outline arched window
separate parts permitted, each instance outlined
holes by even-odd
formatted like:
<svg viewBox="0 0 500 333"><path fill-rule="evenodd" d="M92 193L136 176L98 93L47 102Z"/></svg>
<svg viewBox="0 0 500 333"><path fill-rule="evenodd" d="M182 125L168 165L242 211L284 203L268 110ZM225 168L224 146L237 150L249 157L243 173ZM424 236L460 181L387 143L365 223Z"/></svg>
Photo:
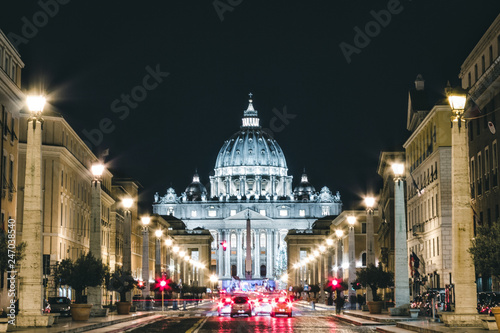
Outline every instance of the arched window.
<svg viewBox="0 0 500 333"><path fill-rule="evenodd" d="M365 251L362 255L361 262L362 260L362 266L365 267L366 267L366 253Z"/></svg>
<svg viewBox="0 0 500 333"><path fill-rule="evenodd" d="M260 268L260 275L261 277L265 277L267 272L266 265L261 265Z"/></svg>
<svg viewBox="0 0 500 333"><path fill-rule="evenodd" d="M236 234L232 233L231 236L231 241L230 239L231 244L230 245L232 249L235 249L236 247Z"/></svg>
<svg viewBox="0 0 500 333"><path fill-rule="evenodd" d="M231 276L233 276L233 277L237 275L237 269L236 265L232 265L231 268Z"/></svg>

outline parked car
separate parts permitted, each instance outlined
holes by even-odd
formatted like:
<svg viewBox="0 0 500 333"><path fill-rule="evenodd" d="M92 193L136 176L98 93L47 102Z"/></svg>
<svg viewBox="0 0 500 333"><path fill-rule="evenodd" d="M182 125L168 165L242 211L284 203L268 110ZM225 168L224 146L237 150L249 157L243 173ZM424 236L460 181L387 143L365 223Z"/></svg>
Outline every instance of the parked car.
<svg viewBox="0 0 500 333"><path fill-rule="evenodd" d="M50 312L53 313L58 313L62 316L68 316L70 315L70 311L71 301L68 297L48 297L48 302L50 306Z"/></svg>
<svg viewBox="0 0 500 333"><path fill-rule="evenodd" d="M283 297L279 297L272 300L272 308L271 317L275 317L277 314L284 315L288 315L288 317L292 317L292 302L288 299L290 298Z"/></svg>
<svg viewBox="0 0 500 333"><path fill-rule="evenodd" d="M219 300L218 305L218 316L227 315L227 314L231 314L231 310L232 300L230 297L223 297Z"/></svg>
<svg viewBox="0 0 500 333"><path fill-rule="evenodd" d="M237 315L245 314L252 318L253 313L253 309L250 301L248 297L244 296L236 296L232 298L231 307L231 314L230 312L231 317Z"/></svg>

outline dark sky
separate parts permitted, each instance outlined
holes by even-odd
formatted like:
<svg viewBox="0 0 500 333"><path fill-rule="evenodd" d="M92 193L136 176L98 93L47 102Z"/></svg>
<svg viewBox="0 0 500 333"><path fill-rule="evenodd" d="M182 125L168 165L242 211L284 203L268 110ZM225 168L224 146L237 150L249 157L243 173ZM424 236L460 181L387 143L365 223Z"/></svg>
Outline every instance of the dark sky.
<svg viewBox="0 0 500 333"><path fill-rule="evenodd" d="M395 1L266 1L256 0L180 1L131 1L23 0L4 3L0 15L0 30L26 38L18 45L24 63L23 86L26 91L42 85L50 99L51 107L60 112L83 138L83 130L92 131L106 118L112 128L93 149L96 154L109 147L108 163L117 173L138 179L144 187L141 199L145 205L151 203L154 192L164 193L172 183L178 194L190 183L195 167L206 184L220 147L239 128L250 91L254 94L254 103L264 127L270 127L276 109L296 117L274 134L285 154L295 187L304 167L317 190L326 185L333 191L340 190L346 208L356 208L362 195L368 191L377 192L381 182L376 172L380 150L400 149L408 136L406 129L407 94L417 74L423 74L427 87L435 97L441 95L447 80L457 84L461 64L500 11L499 0L459 1ZM353 46L357 27L364 31L368 22L373 37L347 62L339 45L344 42ZM166 73L159 84L148 80L149 92L141 88L148 68ZM378 32L371 11L387 10L388 6L394 11ZM125 109L121 95L130 95L133 90L137 94L146 91L145 99ZM229 7L220 18L213 3ZM26 22L39 24L37 31L25 30ZM42 4L47 4L53 16L42 14Z"/></svg>

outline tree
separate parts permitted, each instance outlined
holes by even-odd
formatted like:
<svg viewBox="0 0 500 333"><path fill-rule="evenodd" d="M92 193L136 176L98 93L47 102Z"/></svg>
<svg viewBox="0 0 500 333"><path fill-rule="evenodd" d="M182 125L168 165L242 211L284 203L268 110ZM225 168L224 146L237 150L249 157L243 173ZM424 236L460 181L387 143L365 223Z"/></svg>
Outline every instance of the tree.
<svg viewBox="0 0 500 333"><path fill-rule="evenodd" d="M379 301L381 300L376 291L380 288L387 288L393 286L394 282L394 277L392 272L385 272L383 269L381 264L377 267L371 263L369 266L360 270L356 272L356 279L354 282L355 284L360 283L365 289L368 285L371 289L374 302L375 301Z"/></svg>
<svg viewBox="0 0 500 333"><path fill-rule="evenodd" d="M21 261L24 259L25 255L26 242L17 243L13 249L11 244L10 248L9 246L8 238L3 229L0 229L0 253L3 255L0 255L0 272L2 279L6 271L12 271L16 270L19 266ZM15 257L9 257L9 250L15 251ZM9 260L11 260L15 258L15 264L13 268L9 265L13 262L11 261L9 264Z"/></svg>
<svg viewBox="0 0 500 333"><path fill-rule="evenodd" d="M132 276L130 271L123 271L122 268L118 268L111 274L111 278L109 279L108 288L109 291L115 291L119 293L120 297L120 302L126 302L126 293L134 289L137 284L137 282Z"/></svg>
<svg viewBox="0 0 500 333"><path fill-rule="evenodd" d="M75 291L76 303L85 303L84 300L83 293L87 287L96 287L103 284L107 269L107 265L103 264L102 261L97 259L90 252L87 254L82 254L74 263L69 259L65 259L56 265L54 272L54 280L56 284L56 287L62 285L70 285Z"/></svg>
<svg viewBox="0 0 500 333"><path fill-rule="evenodd" d="M500 226L497 222L490 226L483 226L478 228L476 237L472 241L472 246L468 250L472 257L475 267L477 273L483 276L500 276Z"/></svg>

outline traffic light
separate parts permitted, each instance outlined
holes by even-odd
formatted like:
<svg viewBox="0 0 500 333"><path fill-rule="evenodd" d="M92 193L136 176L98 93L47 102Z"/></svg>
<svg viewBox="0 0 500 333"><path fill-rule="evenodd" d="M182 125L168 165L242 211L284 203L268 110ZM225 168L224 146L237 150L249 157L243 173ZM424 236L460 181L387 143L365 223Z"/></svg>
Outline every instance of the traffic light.
<svg viewBox="0 0 500 333"><path fill-rule="evenodd" d="M162 279L156 280L155 290L156 289L162 291L169 289L168 282L165 277L160 278Z"/></svg>
<svg viewBox="0 0 500 333"><path fill-rule="evenodd" d="M145 288L144 281L140 280L139 280L137 284L137 288L143 290Z"/></svg>
<svg viewBox="0 0 500 333"><path fill-rule="evenodd" d="M221 242L221 244L223 248L224 251L226 251L227 247L227 243L225 239L224 241Z"/></svg>

